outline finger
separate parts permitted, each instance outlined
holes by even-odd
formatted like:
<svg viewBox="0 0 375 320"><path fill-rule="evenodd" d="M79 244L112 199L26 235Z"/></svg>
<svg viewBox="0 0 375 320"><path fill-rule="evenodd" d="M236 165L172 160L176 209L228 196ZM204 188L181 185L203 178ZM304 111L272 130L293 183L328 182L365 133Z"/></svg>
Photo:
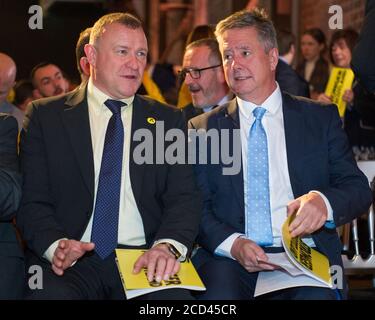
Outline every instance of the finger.
<svg viewBox="0 0 375 320"><path fill-rule="evenodd" d="M89 243L85 242L81 242L81 250L86 251L84 252L91 251L95 248L95 244L91 242Z"/></svg>
<svg viewBox="0 0 375 320"><path fill-rule="evenodd" d="M254 255L254 259L257 266L259 264L259 260L268 261L268 258L266 254L263 249L259 246L255 244L250 248L252 248Z"/></svg>
<svg viewBox="0 0 375 320"><path fill-rule="evenodd" d="M67 240L60 240L58 244L58 248L63 249L65 249L67 246Z"/></svg>
<svg viewBox="0 0 375 320"><path fill-rule="evenodd" d="M149 282L152 282L154 279L156 263L156 259L154 258L152 259L150 259L148 264L147 265L147 277Z"/></svg>
<svg viewBox="0 0 375 320"><path fill-rule="evenodd" d="M295 229L291 232L291 237L293 238L298 236L302 236L308 233L309 233L308 230L307 226L306 226L303 221L303 223L302 223Z"/></svg>
<svg viewBox="0 0 375 320"><path fill-rule="evenodd" d="M143 254L142 256L138 258L134 265L133 269L133 273L136 274L138 274L141 270L146 264L146 261Z"/></svg>
<svg viewBox="0 0 375 320"><path fill-rule="evenodd" d="M175 259L174 264L171 275L174 275L178 273L180 269L180 263L177 259L176 261Z"/></svg>
<svg viewBox="0 0 375 320"><path fill-rule="evenodd" d="M65 273L64 272L63 269L59 268L53 264L52 265L52 269L56 275L61 276Z"/></svg>
<svg viewBox="0 0 375 320"><path fill-rule="evenodd" d="M259 263L258 267L263 270L269 270L271 271L276 269L276 267L274 265Z"/></svg>
<svg viewBox="0 0 375 320"><path fill-rule="evenodd" d="M170 258L168 259L167 260L166 266L165 268L164 275L163 279L165 280L169 280L169 279L172 274L176 261L176 259L174 258Z"/></svg>
<svg viewBox="0 0 375 320"><path fill-rule="evenodd" d="M160 283L163 278L164 278L166 266L167 264L167 258L166 258L163 256L159 256L159 257L156 262L156 267L155 278L156 282Z"/></svg>
<svg viewBox="0 0 375 320"><path fill-rule="evenodd" d="M300 205L300 201L301 200L297 199L295 200L294 200L288 203L287 208L287 215L288 217L294 213L299 209Z"/></svg>

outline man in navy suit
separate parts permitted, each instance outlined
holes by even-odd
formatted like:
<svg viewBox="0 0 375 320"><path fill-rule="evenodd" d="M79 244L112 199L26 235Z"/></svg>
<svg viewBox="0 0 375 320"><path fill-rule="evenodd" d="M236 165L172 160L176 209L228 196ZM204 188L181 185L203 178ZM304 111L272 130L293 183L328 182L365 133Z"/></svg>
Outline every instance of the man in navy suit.
<svg viewBox="0 0 375 320"><path fill-rule="evenodd" d="M341 255L341 246L335 227L347 223L367 210L371 202L371 192L365 177L356 166L335 105L322 106L310 100L282 93L275 80L275 72L278 61L276 34L272 23L261 10L237 12L217 24L216 33L220 46L226 78L231 89L237 97L226 105L190 120L190 128L225 130L235 138L237 133L241 140L242 168L238 174L223 175L224 163L214 164L200 164L196 166L198 182L203 194L204 208L198 240L200 246L193 260L207 288L199 297L203 299L253 299L259 272L267 270L273 272L275 266L269 265L266 253L282 252L281 227L287 216L296 213L296 217L289 227L292 237L303 236L305 241L327 256L331 265L342 266ZM274 292L263 297L279 299L335 299L340 295L338 291L325 288L297 287ZM257 234L263 230L262 238ZM208 138L208 148L212 147ZM253 226L260 221L258 228Z"/></svg>
<svg viewBox="0 0 375 320"><path fill-rule="evenodd" d="M279 85L281 90L293 95L307 97L309 99L310 95L308 82L299 75L291 66L293 62L295 55L296 50L294 37L292 33L284 30L278 30L277 33L277 38L279 54L279 59L278 64L276 70L276 80Z"/></svg>
<svg viewBox="0 0 375 320"><path fill-rule="evenodd" d="M16 232L12 221L18 208L21 195L21 177L18 166L17 145L18 127L16 119L11 116L4 114L0 114L0 262L0 299L21 299L23 296L23 289L25 273L24 266L23 253L16 236Z"/></svg>
<svg viewBox="0 0 375 320"><path fill-rule="evenodd" d="M164 281L179 270L179 262L189 255L198 230L200 211L199 191L196 187L192 168L184 164L171 165L167 163L149 164L134 158L135 149L140 143L133 137L140 128L152 137L150 148L155 162L156 138L156 121L163 121L165 130L176 128L184 129L186 125L181 113L167 106L135 94L141 83L145 67L148 48L141 22L133 15L122 13L114 13L102 17L95 23L90 36L90 43L85 46L85 53L91 66L89 82L64 96L38 100L32 104L21 140L21 160L24 177L23 194L18 220L24 238L28 246L27 265L40 265L43 270L43 290L28 290L29 299L126 299L115 261L114 248L119 247L147 249L135 264L133 272L138 273L146 266L148 280ZM173 299L191 299L188 291L171 289L144 296L144 298Z"/></svg>

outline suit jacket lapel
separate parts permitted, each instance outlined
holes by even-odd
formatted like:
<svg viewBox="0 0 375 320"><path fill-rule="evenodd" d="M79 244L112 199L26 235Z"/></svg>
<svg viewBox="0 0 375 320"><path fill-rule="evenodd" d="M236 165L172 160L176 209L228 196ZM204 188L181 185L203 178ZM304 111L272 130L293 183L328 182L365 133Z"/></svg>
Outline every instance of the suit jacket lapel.
<svg viewBox="0 0 375 320"><path fill-rule="evenodd" d="M92 145L89 120L86 92L87 85L76 90L72 94L67 100L65 104L69 107L62 112L62 119L69 137L73 149L85 183L92 198L94 197L94 167Z"/></svg>
<svg viewBox="0 0 375 320"><path fill-rule="evenodd" d="M132 123L129 161L130 179L133 193L136 201L139 202L141 195L143 179L145 165L137 165L134 161L133 156L135 147L141 142L135 142L133 138L135 131L139 129L145 129L149 130L152 134L153 138L153 160L155 161L156 146L154 142L156 135L156 123L150 123L153 121L148 121L153 119L157 121L159 120L155 114L155 109L151 106L152 105L145 100L136 94L133 103Z"/></svg>
<svg viewBox="0 0 375 320"><path fill-rule="evenodd" d="M234 99L229 102L228 108L223 109L224 115L218 119L218 126L219 130L225 129L229 129L231 133L230 140L230 145L233 146L233 129L240 129L240 125L239 112L237 104L236 99ZM229 176L236 196L241 208L244 213L244 182L243 178L242 157L242 151L241 154L241 170L239 174ZM233 150L230 151L233 152Z"/></svg>
<svg viewBox="0 0 375 320"><path fill-rule="evenodd" d="M288 167L291 185L294 196L297 197L301 194L303 190L302 183L298 176L297 166L303 165L299 159L303 153L304 139L304 122L300 107L298 105L290 96L283 94L283 109L284 125L286 144L287 157Z"/></svg>

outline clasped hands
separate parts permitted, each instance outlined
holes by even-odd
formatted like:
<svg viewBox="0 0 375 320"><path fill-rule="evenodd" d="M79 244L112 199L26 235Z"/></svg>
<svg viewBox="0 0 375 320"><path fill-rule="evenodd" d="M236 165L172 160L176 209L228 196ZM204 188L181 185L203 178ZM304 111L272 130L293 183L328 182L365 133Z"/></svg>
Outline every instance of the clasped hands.
<svg viewBox="0 0 375 320"><path fill-rule="evenodd" d="M179 271L180 263L169 250L166 244L161 243L146 251L136 262L134 266L133 273L138 274L145 266L147 269L147 277L150 282L154 280L158 282L162 280L168 280L170 276L174 275ZM73 240L62 239L59 242L54 254L52 261L52 268L56 275L61 276L65 273L63 272L70 267L87 252L91 251L95 248L95 244Z"/></svg>
<svg viewBox="0 0 375 320"><path fill-rule="evenodd" d="M296 216L291 224L290 223L289 230L292 237L308 235L320 229L325 223L327 219L327 209L323 199L318 193L311 192L300 197L287 204L287 213L288 217L293 214L296 214ZM245 238L239 237L234 242L231 249L231 255L249 272L256 272L268 270L276 270L278 267L267 262L268 258L263 249L254 242Z"/></svg>

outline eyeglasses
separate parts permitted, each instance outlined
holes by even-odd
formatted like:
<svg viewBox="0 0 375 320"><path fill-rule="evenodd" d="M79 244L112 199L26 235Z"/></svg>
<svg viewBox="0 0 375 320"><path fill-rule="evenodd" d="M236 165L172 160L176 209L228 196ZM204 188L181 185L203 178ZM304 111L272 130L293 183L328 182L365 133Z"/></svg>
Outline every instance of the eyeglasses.
<svg viewBox="0 0 375 320"><path fill-rule="evenodd" d="M222 66L222 64L220 64L218 65L212 66L204 68L199 68L201 69L195 68L185 68L179 71L179 75L182 81L184 81L186 77L187 74L190 74L191 78L194 79L200 79L201 75L201 71L202 71L215 68Z"/></svg>

